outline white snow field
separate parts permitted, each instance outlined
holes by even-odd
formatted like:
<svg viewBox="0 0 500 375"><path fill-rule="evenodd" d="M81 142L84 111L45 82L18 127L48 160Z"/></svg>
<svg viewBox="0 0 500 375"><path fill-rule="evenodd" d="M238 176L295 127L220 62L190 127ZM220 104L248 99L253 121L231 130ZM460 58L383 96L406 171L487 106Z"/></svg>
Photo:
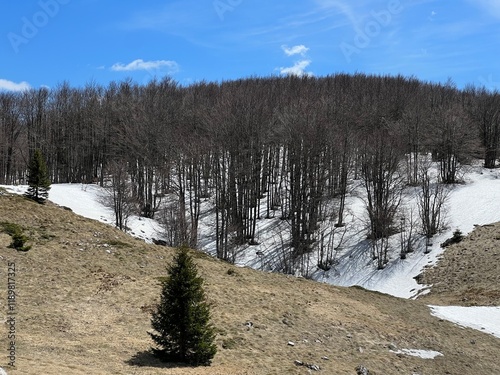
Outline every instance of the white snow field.
<svg viewBox="0 0 500 375"><path fill-rule="evenodd" d="M337 253L335 266L330 271L315 270L311 273L314 280L341 286L358 285L368 289L407 299L414 298L419 294L428 292L430 286L418 284L414 278L421 273L425 266L434 265L444 250L439 245L457 229L461 230L464 235L470 233L476 225L482 225L500 221L500 170L487 170L477 166L471 167L466 175L464 184L455 185L449 197L447 220L447 230L434 238L429 253L425 254L426 247L424 243L404 260L399 258L397 239L393 239L393 251L390 255L390 261L383 270L378 270L371 256L369 246L366 239L364 204L359 194L353 194L347 200L348 212L345 219L347 232ZM104 191L96 185L68 184L56 184L51 187L49 199L56 204L70 208L77 214L114 225L114 213L102 204ZM235 264L263 270L273 270L272 260L280 250L283 242L287 240L284 236L286 223L278 219L264 219L258 220L259 245L245 247L237 255ZM432 315L500 337L500 307L445 307L431 306ZM148 242L155 238L161 238L161 226L154 220L137 217L131 217L127 225L130 229L129 233ZM199 228L199 245L200 249L211 254L215 253L213 234L213 216L203 213ZM2 186L9 191L22 194L26 191L27 186ZM425 353L414 350L409 350L401 354L425 356ZM206 201L202 205L202 210L209 211L210 202ZM409 206L413 206L411 193L407 198ZM335 238L342 237L340 232Z"/></svg>
<svg viewBox="0 0 500 375"><path fill-rule="evenodd" d="M460 326L472 328L492 335L500 339L500 307L483 307L485 306L475 307L447 306L430 306L432 315L445 320L453 322Z"/></svg>

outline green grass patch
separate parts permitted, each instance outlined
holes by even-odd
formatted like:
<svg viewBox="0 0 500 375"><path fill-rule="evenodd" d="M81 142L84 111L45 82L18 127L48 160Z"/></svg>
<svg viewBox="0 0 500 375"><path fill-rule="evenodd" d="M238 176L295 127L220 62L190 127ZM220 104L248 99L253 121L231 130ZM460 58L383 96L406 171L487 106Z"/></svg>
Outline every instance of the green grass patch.
<svg viewBox="0 0 500 375"><path fill-rule="evenodd" d="M23 230L21 226L17 224L8 222L2 222L1 221L0 226L2 229L2 231L10 235L11 236L13 236L17 233L23 232Z"/></svg>
<svg viewBox="0 0 500 375"><path fill-rule="evenodd" d="M6 233L12 237L12 241L9 247L15 249L19 251L27 251L31 249L31 246L26 245L26 242L30 239L24 233L24 229L19 225L14 223L6 222L1 222L0 227L2 231Z"/></svg>

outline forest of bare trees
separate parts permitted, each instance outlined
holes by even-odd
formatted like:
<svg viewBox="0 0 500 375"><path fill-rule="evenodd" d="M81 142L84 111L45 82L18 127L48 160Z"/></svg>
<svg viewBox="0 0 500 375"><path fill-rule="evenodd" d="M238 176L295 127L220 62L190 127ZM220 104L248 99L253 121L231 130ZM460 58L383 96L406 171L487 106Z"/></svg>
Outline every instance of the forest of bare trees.
<svg viewBox="0 0 500 375"><path fill-rule="evenodd" d="M254 245L258 243L257 223L259 219L278 217L288 224L290 241L283 271L292 272L307 255L318 250L321 265L326 266L331 260L331 242L322 229L326 224L339 230L344 226L345 203L350 181L361 180L366 194L367 236L372 242L373 255L381 268L386 260L388 236L399 231L401 193L406 186L420 186L422 233L428 236L435 234L442 220L436 208L445 200L446 190L440 186L460 181L463 166L475 158L483 158L486 168L496 167L500 142L500 94L472 86L460 91L451 83L434 85L413 78L339 74L325 77L287 77L251 78L219 83L202 82L182 87L169 78L140 85L129 80L102 86L92 83L76 89L65 82L51 89L33 89L19 93L0 92L0 184L26 183L27 165L35 149L39 149L45 157L52 182L97 183L108 188L115 209L117 226L125 230L129 211L164 222L169 244L197 247L201 204L208 200L213 206L217 257L234 262L235 249L242 244ZM427 154L439 167L439 173L430 179Z"/></svg>

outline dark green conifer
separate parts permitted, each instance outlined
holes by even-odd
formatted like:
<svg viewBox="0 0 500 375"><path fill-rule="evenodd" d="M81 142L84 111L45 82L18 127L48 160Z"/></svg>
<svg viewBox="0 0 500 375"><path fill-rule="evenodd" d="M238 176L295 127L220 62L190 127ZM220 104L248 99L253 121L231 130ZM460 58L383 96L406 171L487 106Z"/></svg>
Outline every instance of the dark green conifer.
<svg viewBox="0 0 500 375"><path fill-rule="evenodd" d="M192 258L189 254L187 248L181 247L178 251L173 262L168 268L168 278L163 284L161 299L151 319L152 326L155 331L149 333L158 347L153 349L153 353L163 360L173 362L180 362L192 365L209 365L216 352L214 328L210 321L210 312L203 288L203 279L197 275L197 268Z"/></svg>
<svg viewBox="0 0 500 375"><path fill-rule="evenodd" d="M48 192L50 188L51 183L49 179L47 167L44 159L40 150L36 149L34 153L33 157L30 162L29 166L28 175L28 183L29 187L26 193L26 196L42 204L48 197Z"/></svg>

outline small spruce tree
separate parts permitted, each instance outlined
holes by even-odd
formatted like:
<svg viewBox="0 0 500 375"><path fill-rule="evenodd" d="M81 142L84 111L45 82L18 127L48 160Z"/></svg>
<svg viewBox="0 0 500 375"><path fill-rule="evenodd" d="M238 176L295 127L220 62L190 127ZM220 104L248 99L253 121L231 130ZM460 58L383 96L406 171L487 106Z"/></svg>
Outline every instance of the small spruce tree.
<svg viewBox="0 0 500 375"><path fill-rule="evenodd" d="M197 268L186 247L180 247L173 262L168 268L168 278L163 284L161 299L152 315L151 323L155 332L148 332L158 347L152 349L153 353L162 360L172 362L180 362L192 365L209 365L216 352L215 337L215 332L210 320L210 312L203 288L203 279L197 275Z"/></svg>
<svg viewBox="0 0 500 375"><path fill-rule="evenodd" d="M48 197L48 193L51 184L48 176L48 172L46 164L44 159L40 150L36 149L34 153L33 157L30 162L29 166L28 175L28 183L29 187L26 193L26 196L42 204Z"/></svg>

